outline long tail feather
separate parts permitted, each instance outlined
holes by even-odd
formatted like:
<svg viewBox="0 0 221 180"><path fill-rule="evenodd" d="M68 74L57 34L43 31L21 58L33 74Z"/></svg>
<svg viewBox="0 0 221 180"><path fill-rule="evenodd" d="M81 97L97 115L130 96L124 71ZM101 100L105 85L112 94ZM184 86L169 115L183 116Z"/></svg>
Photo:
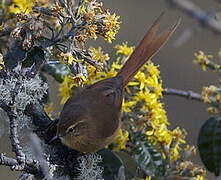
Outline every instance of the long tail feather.
<svg viewBox="0 0 221 180"><path fill-rule="evenodd" d="M130 57L119 72L118 72L117 76L121 76L123 79L123 85L126 86L127 84L131 79L144 64L152 57L156 54L169 38L171 36L178 26L180 22L180 20L169 30L162 33L161 35L157 36L156 34L159 27L159 23L161 19L163 14L161 14L153 24L146 34L143 39L135 49L131 56Z"/></svg>

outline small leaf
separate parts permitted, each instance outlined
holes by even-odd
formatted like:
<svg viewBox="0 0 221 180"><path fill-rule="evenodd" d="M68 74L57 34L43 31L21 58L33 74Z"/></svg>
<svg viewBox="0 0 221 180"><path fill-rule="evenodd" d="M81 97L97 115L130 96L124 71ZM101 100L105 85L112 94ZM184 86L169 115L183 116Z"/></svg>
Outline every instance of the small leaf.
<svg viewBox="0 0 221 180"><path fill-rule="evenodd" d="M43 51L42 47L34 46L27 54L27 55L26 59L22 62L22 66L25 67L31 67L27 73L28 76L30 77L34 77L38 72L40 68L45 62L46 61L45 58L44 49Z"/></svg>
<svg viewBox="0 0 221 180"><path fill-rule="evenodd" d="M31 50L27 52L27 57L25 59L22 63L23 67L30 67L34 64L39 64L39 65L43 63L45 60L44 50L40 47L36 46L34 46Z"/></svg>
<svg viewBox="0 0 221 180"><path fill-rule="evenodd" d="M45 72L53 77L56 81L60 83L63 82L63 77L61 77L69 73L69 71L67 67L65 65L61 64L45 64L42 69L43 72Z"/></svg>
<svg viewBox="0 0 221 180"><path fill-rule="evenodd" d="M163 176L165 172L165 168L163 160L161 153L157 151L155 147L147 141L146 137L142 136L143 135L138 135L135 139L135 149L133 150L133 154L134 158L141 169L141 170L145 172L146 175L152 176L159 177Z"/></svg>
<svg viewBox="0 0 221 180"><path fill-rule="evenodd" d="M212 172L217 176L219 176L220 172L221 164L221 123L220 118L212 117L211 117L203 124L200 130L198 138L198 147L201 159L207 169Z"/></svg>

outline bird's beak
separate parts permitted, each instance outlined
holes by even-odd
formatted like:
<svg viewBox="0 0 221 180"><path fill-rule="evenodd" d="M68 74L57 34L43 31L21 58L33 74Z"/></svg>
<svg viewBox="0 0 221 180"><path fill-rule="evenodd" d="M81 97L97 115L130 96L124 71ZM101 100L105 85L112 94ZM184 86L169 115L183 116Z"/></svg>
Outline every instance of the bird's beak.
<svg viewBox="0 0 221 180"><path fill-rule="evenodd" d="M53 138L47 143L50 144L56 140L59 139L59 135L58 137L57 135L53 137Z"/></svg>

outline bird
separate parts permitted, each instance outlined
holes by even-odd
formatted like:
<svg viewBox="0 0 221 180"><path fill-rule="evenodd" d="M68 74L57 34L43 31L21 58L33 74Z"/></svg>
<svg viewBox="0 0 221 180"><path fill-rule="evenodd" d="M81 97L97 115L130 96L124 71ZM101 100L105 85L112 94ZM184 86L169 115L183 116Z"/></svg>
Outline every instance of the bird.
<svg viewBox="0 0 221 180"><path fill-rule="evenodd" d="M65 103L61 112L59 120L57 124L57 130L56 134L52 139L52 141L59 138L63 144L74 150L85 153L97 152L113 142L122 123L120 116L124 92L124 88L142 66L151 58L156 54L174 32L180 23L180 20L175 23L171 28L158 35L157 34L162 16L162 13L154 22L136 48L120 70L116 76L99 81L82 89L78 92L73 94Z"/></svg>

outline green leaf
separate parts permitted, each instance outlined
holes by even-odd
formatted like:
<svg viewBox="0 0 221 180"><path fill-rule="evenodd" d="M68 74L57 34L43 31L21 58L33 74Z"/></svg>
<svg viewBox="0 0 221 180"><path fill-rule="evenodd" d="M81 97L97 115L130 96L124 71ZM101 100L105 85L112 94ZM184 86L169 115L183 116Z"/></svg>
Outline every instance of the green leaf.
<svg viewBox="0 0 221 180"><path fill-rule="evenodd" d="M201 159L207 169L212 172L217 176L219 176L220 173L221 163L221 118L211 117L203 124L200 130L198 138L198 147Z"/></svg>
<svg viewBox="0 0 221 180"><path fill-rule="evenodd" d="M157 150L153 145L149 143L145 136L141 135L138 136L140 137L136 137L135 140L135 148L133 151L133 156L141 170L145 172L146 175L158 177L164 176L165 172L165 167L161 153L157 151Z"/></svg>
<svg viewBox="0 0 221 180"><path fill-rule="evenodd" d="M65 65L61 64L47 64L43 66L42 71L45 72L50 75L57 81L60 83L63 82L63 77L61 77L69 73L69 71L67 67Z"/></svg>
<svg viewBox="0 0 221 180"><path fill-rule="evenodd" d="M36 46L34 46L31 50L27 52L26 57L23 61L22 64L23 67L30 67L34 64L42 64L45 60L44 50L40 47Z"/></svg>

